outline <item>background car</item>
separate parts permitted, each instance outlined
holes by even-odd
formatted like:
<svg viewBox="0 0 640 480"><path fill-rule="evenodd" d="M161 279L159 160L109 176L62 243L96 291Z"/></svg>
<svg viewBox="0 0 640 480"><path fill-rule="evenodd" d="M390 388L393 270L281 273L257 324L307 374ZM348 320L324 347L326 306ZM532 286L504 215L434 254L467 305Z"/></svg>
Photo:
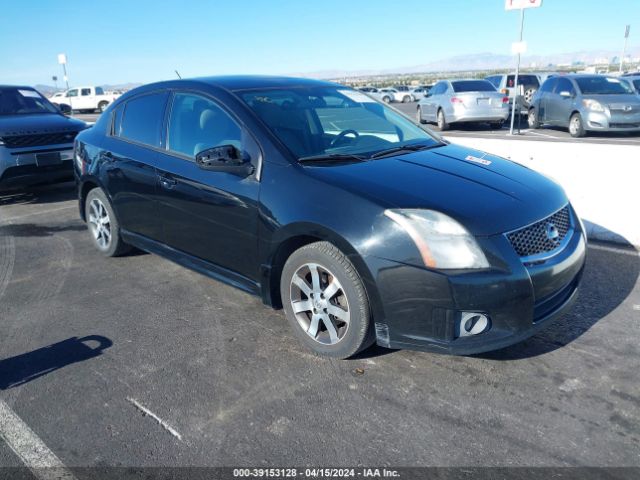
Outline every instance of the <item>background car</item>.
<svg viewBox="0 0 640 480"><path fill-rule="evenodd" d="M395 100L394 93L386 90L388 89L379 89L375 87L362 87L357 89L376 99L384 102L385 103L389 103Z"/></svg>
<svg viewBox="0 0 640 480"><path fill-rule="evenodd" d="M422 99L429 91L431 87L420 86L415 88L414 88L410 91L413 101L418 101Z"/></svg>
<svg viewBox="0 0 640 480"><path fill-rule="evenodd" d="M10 189L35 184L72 178L73 143L77 134L88 126L83 122L66 116L59 109L32 87L26 86L0 86L0 189Z"/></svg>
<svg viewBox="0 0 640 480"><path fill-rule="evenodd" d="M391 101L395 102L408 103L412 101L412 97L409 91L400 91L394 88L384 88L379 91L385 94L391 95Z"/></svg>
<svg viewBox="0 0 640 480"><path fill-rule="evenodd" d="M113 102L119 95L105 93L102 87L86 86L68 89L63 96L52 99L52 103L60 105L65 104L70 106L73 111L88 111L92 112L96 111L103 112L109 104Z"/></svg>
<svg viewBox="0 0 640 480"><path fill-rule="evenodd" d="M521 113L525 113L531 104L533 96L540 86L541 82L540 77L536 74L523 73L518 75L518 87L523 86L521 100L521 105L515 105L520 108ZM509 104L513 104L513 99L515 95L515 74L502 74L498 75L494 75L484 78L488 81L501 93L509 96Z"/></svg>
<svg viewBox="0 0 640 480"><path fill-rule="evenodd" d="M640 73L638 73L634 75L627 75L623 76L623 79L628 82L635 92L640 95Z"/></svg>
<svg viewBox="0 0 640 480"><path fill-rule="evenodd" d="M549 78L537 92L528 111L528 123L530 128L538 128L542 125L549 125L565 127L573 137L582 137L589 131L640 132L640 98L625 79L615 77L596 75L567 75Z"/></svg>
<svg viewBox="0 0 640 480"><path fill-rule="evenodd" d="M496 91L492 84L485 80L449 80L438 82L419 103L417 109L417 116L420 123L436 122L441 131L448 129L451 123L490 123L492 127L497 129L502 128L503 123L509 117L508 99L505 95Z"/></svg>

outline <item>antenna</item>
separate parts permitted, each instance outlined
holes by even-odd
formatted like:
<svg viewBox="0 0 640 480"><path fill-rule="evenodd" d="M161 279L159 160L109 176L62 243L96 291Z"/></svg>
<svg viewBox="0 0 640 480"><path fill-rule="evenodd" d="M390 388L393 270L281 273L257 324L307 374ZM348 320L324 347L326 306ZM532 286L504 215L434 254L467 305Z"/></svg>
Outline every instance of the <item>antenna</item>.
<svg viewBox="0 0 640 480"><path fill-rule="evenodd" d="M174 70L179 79L180 79L182 78L177 70Z"/></svg>

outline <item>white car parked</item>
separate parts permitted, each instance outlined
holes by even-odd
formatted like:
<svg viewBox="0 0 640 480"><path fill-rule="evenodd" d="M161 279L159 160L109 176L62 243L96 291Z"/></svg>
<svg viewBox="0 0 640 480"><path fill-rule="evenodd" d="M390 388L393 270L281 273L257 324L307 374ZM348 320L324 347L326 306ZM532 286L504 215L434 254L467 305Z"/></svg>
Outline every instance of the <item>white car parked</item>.
<svg viewBox="0 0 640 480"><path fill-rule="evenodd" d="M411 94L408 90L406 91L400 91L395 88L384 88L379 91L388 94L391 96L391 101L395 102L399 102L406 103L413 101Z"/></svg>
<svg viewBox="0 0 640 480"><path fill-rule="evenodd" d="M394 93L387 91L391 89L379 89L375 87L362 87L357 89L376 99L385 102L383 103L388 103L393 102L395 98Z"/></svg>
<svg viewBox="0 0 640 480"><path fill-rule="evenodd" d="M51 100L53 104L66 104L70 106L72 110L83 111L93 111L97 110L103 112L109 104L113 102L120 95L110 95L105 93L102 87L85 86L69 89L60 96L56 97L57 93Z"/></svg>

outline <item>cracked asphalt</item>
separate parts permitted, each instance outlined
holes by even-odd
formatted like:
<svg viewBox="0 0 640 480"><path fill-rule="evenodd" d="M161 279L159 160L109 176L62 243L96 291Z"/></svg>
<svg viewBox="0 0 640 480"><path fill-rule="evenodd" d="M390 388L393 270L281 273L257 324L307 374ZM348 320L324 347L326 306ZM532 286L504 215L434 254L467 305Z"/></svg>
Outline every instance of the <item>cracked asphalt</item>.
<svg viewBox="0 0 640 480"><path fill-rule="evenodd" d="M343 466L366 465L419 466L640 466L640 284L640 257L632 252L601 245L591 246L579 301L571 313L535 337L513 347L478 356L462 357L374 348L355 359L344 361L320 358L306 351L288 330L283 314L263 306L258 299L150 254L138 253L115 259L102 258L94 251L83 223L79 219L72 183L0 196L0 397L67 466ZM0 466L17 466L21 462L0 438ZM154 414L148 415L135 402Z"/></svg>

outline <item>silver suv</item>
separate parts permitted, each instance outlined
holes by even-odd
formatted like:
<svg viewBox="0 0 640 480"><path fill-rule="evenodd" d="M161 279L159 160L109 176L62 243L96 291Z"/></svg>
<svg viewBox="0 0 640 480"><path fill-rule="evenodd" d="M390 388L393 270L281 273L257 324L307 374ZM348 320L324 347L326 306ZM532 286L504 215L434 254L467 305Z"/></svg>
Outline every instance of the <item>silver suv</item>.
<svg viewBox="0 0 640 480"><path fill-rule="evenodd" d="M37 183L58 181L73 176L73 145L76 134L88 127L84 122L64 116L63 111L70 108L58 108L52 104L35 89L25 86L0 86L0 190L8 189Z"/></svg>
<svg viewBox="0 0 640 480"><path fill-rule="evenodd" d="M536 74L519 74L518 79L518 86L522 86L522 105L515 105L519 107L526 109L530 106L533 96L540 86L541 82L540 76ZM488 81L495 87L497 91L509 97L509 104L512 105L515 92L515 74L502 74L500 75L495 75L484 78Z"/></svg>

